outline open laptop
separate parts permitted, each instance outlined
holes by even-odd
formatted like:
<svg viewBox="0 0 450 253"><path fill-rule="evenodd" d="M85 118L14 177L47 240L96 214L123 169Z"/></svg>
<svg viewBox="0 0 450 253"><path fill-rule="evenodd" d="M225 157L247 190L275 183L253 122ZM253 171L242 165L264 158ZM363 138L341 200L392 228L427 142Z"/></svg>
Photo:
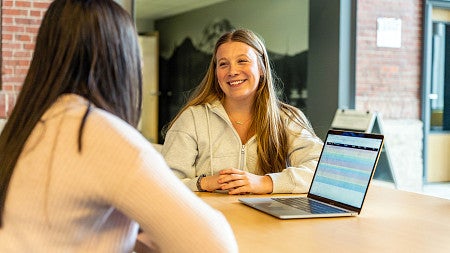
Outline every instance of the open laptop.
<svg viewBox="0 0 450 253"><path fill-rule="evenodd" d="M355 216L360 213L370 182L375 170L382 148L384 137L383 135L358 132L334 130L329 130L327 134L314 176L309 190L307 196L297 197L255 197L239 198L239 201L253 208L282 219L328 217Z"/></svg>

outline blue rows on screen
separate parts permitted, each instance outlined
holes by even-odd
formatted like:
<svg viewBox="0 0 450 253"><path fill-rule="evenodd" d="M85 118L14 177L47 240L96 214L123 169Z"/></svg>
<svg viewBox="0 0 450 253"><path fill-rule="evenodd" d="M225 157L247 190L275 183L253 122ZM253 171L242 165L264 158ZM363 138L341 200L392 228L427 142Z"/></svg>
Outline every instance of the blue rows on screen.
<svg viewBox="0 0 450 253"><path fill-rule="evenodd" d="M333 135L328 135L324 148L310 192L314 194L359 208L362 206L363 201L378 154L381 144L382 139L375 139L351 136Z"/></svg>

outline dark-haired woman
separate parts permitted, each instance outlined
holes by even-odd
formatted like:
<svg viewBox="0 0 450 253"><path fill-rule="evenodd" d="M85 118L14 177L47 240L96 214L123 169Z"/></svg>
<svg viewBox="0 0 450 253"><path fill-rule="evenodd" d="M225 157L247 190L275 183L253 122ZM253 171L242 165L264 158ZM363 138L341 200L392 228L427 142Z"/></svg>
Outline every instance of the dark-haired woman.
<svg viewBox="0 0 450 253"><path fill-rule="evenodd" d="M54 0L45 15L38 33L34 55L25 81L14 109L0 137L0 252L132 252L138 231L138 224L147 233L156 246L155 252L237 252L236 240L224 216L203 202L183 185L173 174L162 158L147 140L136 130L141 111L141 62L137 37L134 25L128 13L112 0ZM195 228L195 235L188 232Z"/></svg>

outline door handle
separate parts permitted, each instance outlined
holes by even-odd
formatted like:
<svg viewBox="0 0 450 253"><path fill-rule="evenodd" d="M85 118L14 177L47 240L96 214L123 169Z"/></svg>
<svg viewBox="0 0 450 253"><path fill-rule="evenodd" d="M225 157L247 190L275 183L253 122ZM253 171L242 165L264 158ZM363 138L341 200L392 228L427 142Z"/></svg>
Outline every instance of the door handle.
<svg viewBox="0 0 450 253"><path fill-rule="evenodd" d="M432 100L437 100L438 98L438 94L434 93L430 93L428 96L429 99Z"/></svg>

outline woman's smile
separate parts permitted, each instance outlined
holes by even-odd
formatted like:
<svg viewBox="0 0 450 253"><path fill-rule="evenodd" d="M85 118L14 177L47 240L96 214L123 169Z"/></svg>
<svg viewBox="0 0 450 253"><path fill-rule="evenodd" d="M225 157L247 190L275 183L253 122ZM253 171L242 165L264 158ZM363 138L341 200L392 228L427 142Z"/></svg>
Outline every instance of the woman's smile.
<svg viewBox="0 0 450 253"><path fill-rule="evenodd" d="M232 86L237 86L241 84L247 80L245 79L241 80L236 80L228 82L229 85Z"/></svg>

